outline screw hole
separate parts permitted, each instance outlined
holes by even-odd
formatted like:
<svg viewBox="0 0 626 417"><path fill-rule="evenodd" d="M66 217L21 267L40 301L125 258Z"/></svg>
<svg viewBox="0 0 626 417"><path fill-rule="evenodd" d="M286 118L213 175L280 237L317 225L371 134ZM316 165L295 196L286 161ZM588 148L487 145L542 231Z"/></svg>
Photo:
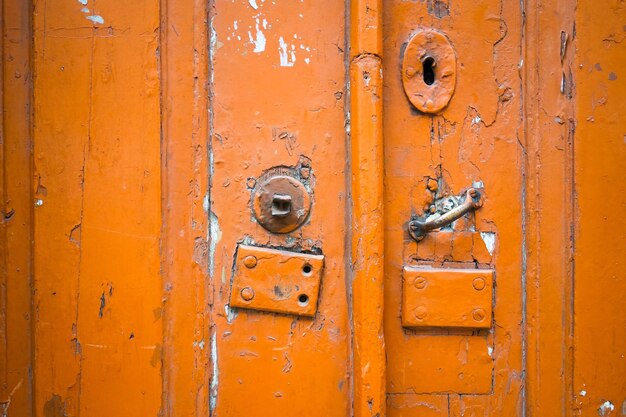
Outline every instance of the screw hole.
<svg viewBox="0 0 626 417"><path fill-rule="evenodd" d="M308 295L304 294L300 294L298 297L298 304L301 306L305 306L308 304L309 300L309 299Z"/></svg>
<svg viewBox="0 0 626 417"><path fill-rule="evenodd" d="M435 62L434 58L428 56L422 61L423 67L423 78L424 82L428 85L432 85L435 81L435 71L434 73Z"/></svg>
<svg viewBox="0 0 626 417"><path fill-rule="evenodd" d="M302 269L303 274L308 276L309 275L312 273L312 266L308 264L305 264Z"/></svg>

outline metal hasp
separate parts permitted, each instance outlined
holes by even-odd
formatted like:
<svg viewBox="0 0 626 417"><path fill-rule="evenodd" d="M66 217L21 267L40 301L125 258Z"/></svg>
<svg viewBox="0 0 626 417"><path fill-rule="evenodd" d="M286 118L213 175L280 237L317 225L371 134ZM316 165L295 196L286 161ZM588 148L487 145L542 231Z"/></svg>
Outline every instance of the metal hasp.
<svg viewBox="0 0 626 417"><path fill-rule="evenodd" d="M405 266L403 272L402 324L405 327L443 327L466 328L490 328L492 323L493 270L471 269L439 269Z"/></svg>
<svg viewBox="0 0 626 417"><path fill-rule="evenodd" d="M471 188L467 190L463 203L440 215L436 214L429 216L426 220L422 221L418 219L413 219L409 222L408 227L409 234L414 240L419 241L423 239L428 232L446 226L450 224L467 213L471 210L480 208L483 202L481 193L478 190Z"/></svg>
<svg viewBox="0 0 626 417"><path fill-rule="evenodd" d="M253 193L253 213L258 223L270 232L283 234L288 233L296 229L304 223L308 217L311 206L311 198L306 186L299 177L298 171L289 167L275 167L266 172L256 183Z"/></svg>
<svg viewBox="0 0 626 417"><path fill-rule="evenodd" d="M456 60L455 51L444 34L430 29L418 31L409 41L404 52L402 63L402 79L404 90L409 100L416 108L425 113L437 113L446 107L452 97L456 83Z"/></svg>
<svg viewBox="0 0 626 417"><path fill-rule="evenodd" d="M244 245L239 245L235 260L230 299L230 307L234 307L311 317L315 315L317 308L319 290L324 263L324 255L310 254Z"/></svg>

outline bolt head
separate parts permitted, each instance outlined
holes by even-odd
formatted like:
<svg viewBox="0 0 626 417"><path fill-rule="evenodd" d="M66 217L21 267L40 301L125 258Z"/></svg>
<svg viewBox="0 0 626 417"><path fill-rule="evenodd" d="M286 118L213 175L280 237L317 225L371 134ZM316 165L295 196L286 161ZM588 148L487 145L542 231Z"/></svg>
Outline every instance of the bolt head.
<svg viewBox="0 0 626 417"><path fill-rule="evenodd" d="M484 309L480 308L477 308L472 311L472 316L474 320L479 322L484 320L486 316L486 313Z"/></svg>
<svg viewBox="0 0 626 417"><path fill-rule="evenodd" d="M250 269L254 268L257 264L257 260L256 257L252 256L246 256L243 261L243 263L246 267Z"/></svg>
<svg viewBox="0 0 626 417"><path fill-rule="evenodd" d="M415 308L413 313L414 313L415 318L419 320L424 320L426 317L428 313L426 307L424 306L419 306Z"/></svg>
<svg viewBox="0 0 626 417"><path fill-rule="evenodd" d="M415 288L420 289L424 289L427 285L427 280L423 277L419 276L414 280L414 284Z"/></svg>
<svg viewBox="0 0 626 417"><path fill-rule="evenodd" d="M486 284L485 280L481 277L477 277L472 281L473 288L479 291L483 290L485 288Z"/></svg>
<svg viewBox="0 0 626 417"><path fill-rule="evenodd" d="M248 301L252 300L253 299L255 294L253 289L249 287L246 287L241 290L241 296L243 300Z"/></svg>

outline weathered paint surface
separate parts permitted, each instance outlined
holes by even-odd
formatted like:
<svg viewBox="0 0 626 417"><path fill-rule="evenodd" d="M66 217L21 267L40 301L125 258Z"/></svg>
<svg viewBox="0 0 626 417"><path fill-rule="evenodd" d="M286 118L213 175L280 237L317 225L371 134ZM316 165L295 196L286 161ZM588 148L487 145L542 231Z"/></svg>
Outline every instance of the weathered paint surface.
<svg viewBox="0 0 626 417"><path fill-rule="evenodd" d="M625 10L622 3L528 0L521 3L365 0L273 2L269 0L25 1L1 1L1 53L0 207L0 416L404 416L626 416L626 345L624 235L626 133L623 119ZM264 246L325 256L319 298L311 317L229 306L238 246ZM428 116L414 109L402 88L402 61L406 43L419 28L440 31L454 48L456 84L448 106ZM301 228L287 234L273 235L256 222L252 210L255 181L275 166L292 167L311 193L311 213ZM462 328L473 300L454 303L461 290L445 282L448 268L494 270L492 326ZM470 187L483 190L484 206L415 243L406 230L410 219L438 209ZM417 279L411 282L417 292L402 292L402 271L436 266L437 299L421 303ZM445 309L440 327L418 326L423 308ZM416 308L402 326L403 297Z"/></svg>
<svg viewBox="0 0 626 417"><path fill-rule="evenodd" d="M384 114L385 168L385 340L387 355L388 416L411 416L415 411L415 403L439 410L435 415L521 415L523 407L523 368L522 343L523 327L523 171L524 150L520 142L522 116L519 72L521 24L521 9L504 6L498 1L448 3L385 1L384 44L385 103ZM453 328L407 329L401 324L402 270L405 265L451 268L486 268L495 270L493 324L489 329L478 330ZM401 68L405 45L420 28L432 28L445 34L456 52L456 86L448 106L436 115L424 115L411 106L403 89ZM484 206L455 222L451 228L429 233L417 244L407 233L407 224L413 215L420 216L449 195L457 195L475 184L484 189ZM495 233L495 250L490 254L480 233ZM436 73L439 78L454 68L446 54L446 66ZM449 288L449 303L455 303L455 292ZM447 94L449 85L445 85L442 94Z"/></svg>
<svg viewBox="0 0 626 417"><path fill-rule="evenodd" d="M344 416L350 413L350 373L348 303L345 272L346 148L344 125L345 61L343 1L326 1L322 7L314 0L290 2L259 1L255 2L216 0L209 11L211 30L211 129L209 215L214 219L216 232L210 236L209 265L212 285L211 336L212 378L209 403L213 416L323 415ZM232 308L229 304L234 258L238 243L320 252L324 255L324 270L316 315L312 318ZM309 218L302 227L288 234L272 234L255 221L251 211L252 189L264 172L275 166L307 167L313 205ZM257 39L257 31L264 33L265 50L259 51Z"/></svg>
<svg viewBox="0 0 626 417"><path fill-rule="evenodd" d="M624 114L626 91L626 72L623 67L626 60L626 8L624 4L605 1L593 3L579 2L576 14L576 48L573 72L575 83L572 87L575 103L574 166L575 208L574 236L573 337L573 367L574 415L591 416L626 416L626 314L625 310L626 290L626 218L626 183L623 164L626 160L626 126Z"/></svg>
<svg viewBox="0 0 626 417"><path fill-rule="evenodd" d="M105 24L87 21L77 1L34 1L33 22L34 117L33 124L34 232L33 242L34 408L37 416L92 415L156 415L161 407L162 309L162 282L160 272L161 205L160 88L158 59L159 37L159 10L157 1L138 3L87 2L92 12L104 17Z"/></svg>
<svg viewBox="0 0 626 417"><path fill-rule="evenodd" d="M0 6L0 43L1 47L0 62L0 105L3 111L0 121L0 325L0 415L32 417L32 362L31 349L32 313L31 309L32 249L31 245L33 229L31 179L31 88L32 76L30 58L31 35L30 12L27 2L1 1Z"/></svg>

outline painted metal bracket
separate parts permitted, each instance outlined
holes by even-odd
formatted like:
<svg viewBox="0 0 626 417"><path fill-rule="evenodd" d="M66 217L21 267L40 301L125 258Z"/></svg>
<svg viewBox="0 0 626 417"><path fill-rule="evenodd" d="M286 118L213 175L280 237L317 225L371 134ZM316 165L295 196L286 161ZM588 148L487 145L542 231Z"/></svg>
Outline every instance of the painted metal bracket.
<svg viewBox="0 0 626 417"><path fill-rule="evenodd" d="M493 270L473 269L439 269L419 267L405 266L403 272L402 324L405 327L443 327L466 328L491 328L492 322Z"/></svg>
<svg viewBox="0 0 626 417"><path fill-rule="evenodd" d="M240 308L312 317L316 314L320 286L324 263L324 255L309 254L277 249L239 245L235 260L230 299L230 306Z"/></svg>

